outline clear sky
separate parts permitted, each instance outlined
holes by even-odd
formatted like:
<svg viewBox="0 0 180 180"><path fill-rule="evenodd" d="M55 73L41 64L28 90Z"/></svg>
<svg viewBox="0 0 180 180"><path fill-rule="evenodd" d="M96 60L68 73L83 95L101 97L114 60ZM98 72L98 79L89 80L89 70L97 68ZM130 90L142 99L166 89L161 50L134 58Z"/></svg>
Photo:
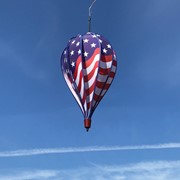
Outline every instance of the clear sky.
<svg viewBox="0 0 180 180"><path fill-rule="evenodd" d="M88 29L88 8L91 1L87 0L0 0L0 174L0 180L62 180L104 180L108 179L117 180L180 180L180 148L143 149L118 151L104 151L64 153L57 153L25 156L21 155L22 150L27 150L31 153L34 149L65 148L88 148L94 146L118 147L152 145L159 147L163 144L180 143L180 22L180 0L174 0L113 0L109 1L97 0L92 10L92 32L100 34L110 41L117 54L118 69L114 82L93 115L91 128L88 133L84 130L82 113L66 85L61 72L59 63L61 54L70 38L79 34L85 34ZM21 152L18 157L2 156L1 153L15 151Z"/></svg>

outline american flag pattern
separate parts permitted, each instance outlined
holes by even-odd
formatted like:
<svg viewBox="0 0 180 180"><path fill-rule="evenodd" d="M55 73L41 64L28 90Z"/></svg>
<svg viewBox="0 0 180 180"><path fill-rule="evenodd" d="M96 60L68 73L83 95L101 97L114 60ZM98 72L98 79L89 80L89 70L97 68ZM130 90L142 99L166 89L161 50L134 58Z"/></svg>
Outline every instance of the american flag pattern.
<svg viewBox="0 0 180 180"><path fill-rule="evenodd" d="M68 86L80 107L85 119L91 118L96 108L103 97L109 88L112 82L116 72L117 64L115 52L110 44L103 36L89 32L83 36L79 35L70 39L67 45L62 54L61 59L61 67L63 74L65 80Z"/></svg>

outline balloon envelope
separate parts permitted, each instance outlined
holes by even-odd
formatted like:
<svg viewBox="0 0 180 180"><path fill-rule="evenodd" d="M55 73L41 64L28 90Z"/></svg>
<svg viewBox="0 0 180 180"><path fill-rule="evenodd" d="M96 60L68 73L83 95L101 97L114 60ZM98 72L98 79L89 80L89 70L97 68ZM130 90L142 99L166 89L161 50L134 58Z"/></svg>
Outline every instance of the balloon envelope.
<svg viewBox="0 0 180 180"><path fill-rule="evenodd" d="M64 78L69 88L77 102L84 116L84 124L87 131L91 125L91 118L96 108L103 97L109 88L112 82L116 72L117 63L116 58L115 52L110 44L103 36L89 32L83 36L79 35L70 39L67 45L62 54L61 59L61 67Z"/></svg>

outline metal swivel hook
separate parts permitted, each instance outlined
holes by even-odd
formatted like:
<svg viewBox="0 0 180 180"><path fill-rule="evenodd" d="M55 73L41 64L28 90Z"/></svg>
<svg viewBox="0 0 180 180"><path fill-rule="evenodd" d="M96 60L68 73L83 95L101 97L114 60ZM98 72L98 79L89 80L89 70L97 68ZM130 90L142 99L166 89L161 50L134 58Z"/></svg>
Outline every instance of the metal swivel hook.
<svg viewBox="0 0 180 180"><path fill-rule="evenodd" d="M90 33L91 29L91 9L96 1L97 0L94 0L89 8L89 13L88 26L88 30Z"/></svg>

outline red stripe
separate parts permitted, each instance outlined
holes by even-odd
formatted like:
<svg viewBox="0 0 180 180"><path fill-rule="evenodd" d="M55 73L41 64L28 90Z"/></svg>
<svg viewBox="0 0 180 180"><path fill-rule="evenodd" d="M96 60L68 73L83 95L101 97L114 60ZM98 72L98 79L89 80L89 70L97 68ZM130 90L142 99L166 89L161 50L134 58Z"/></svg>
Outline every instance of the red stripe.
<svg viewBox="0 0 180 180"><path fill-rule="evenodd" d="M91 59L89 59L83 63L83 69L85 69L89 67L92 63L94 60L96 55L99 54L100 54L100 48L96 48L96 49L93 54L90 58ZM84 77L84 82L88 82L93 76L96 70L96 68L98 68L99 63L99 59L94 65L94 66L91 72L85 76ZM87 101L87 97L94 91L95 84L95 80L91 87L87 88L86 91L85 96L86 94L86 99ZM87 103L87 108L89 111L92 101L92 100L89 100L91 101Z"/></svg>
<svg viewBox="0 0 180 180"><path fill-rule="evenodd" d="M113 65L116 66L117 66L117 61L115 60L113 60Z"/></svg>
<svg viewBox="0 0 180 180"><path fill-rule="evenodd" d="M102 88L105 82L98 81L97 80L96 85L98 88ZM111 72L108 78L111 77L112 79L115 75L115 73L113 72Z"/></svg>
<svg viewBox="0 0 180 180"><path fill-rule="evenodd" d="M102 75L106 75L110 73L109 72L111 68L106 68L106 69L99 67L99 72L98 73Z"/></svg>
<svg viewBox="0 0 180 180"><path fill-rule="evenodd" d="M107 91L111 85L111 82L110 84L108 83L106 83L104 87L104 82L97 81L96 83L96 87L100 88L101 89L103 90L101 92L98 96L95 91L95 94L94 92L93 98L93 102L95 102L95 104L99 103ZM107 81L109 78L109 77L112 78L114 78L115 74L115 72L110 72L110 74L108 78ZM113 65L116 66L117 66L117 61L113 60ZM105 92L102 96L102 93L105 89Z"/></svg>
<svg viewBox="0 0 180 180"><path fill-rule="evenodd" d="M87 103L87 108L89 111L91 104L91 102Z"/></svg>
<svg viewBox="0 0 180 180"><path fill-rule="evenodd" d="M98 101L99 102L102 98L104 96L102 96L95 94L94 95L93 99L96 103Z"/></svg>
<svg viewBox="0 0 180 180"><path fill-rule="evenodd" d="M86 98L94 91L95 83L95 81L90 88L89 86L88 90L87 88L86 91ZM91 101L87 103L87 108L89 109L91 105L93 98L90 100ZM90 98L90 97L89 96L89 98Z"/></svg>
<svg viewBox="0 0 180 180"><path fill-rule="evenodd" d="M97 81L96 83L96 87L101 88L103 87L104 83L104 82Z"/></svg>
<svg viewBox="0 0 180 180"><path fill-rule="evenodd" d="M73 82L72 78L68 76L68 78L71 84L73 83Z"/></svg>
<svg viewBox="0 0 180 180"><path fill-rule="evenodd" d="M80 79L79 81L79 85L78 83L77 86L80 94L81 89L81 86L82 82L81 84L82 80L82 70L80 73L80 77L76 77Z"/></svg>
<svg viewBox="0 0 180 180"><path fill-rule="evenodd" d="M76 64L75 71L73 75L74 75L74 79L78 78L77 77L78 69L79 65L81 62L81 56L79 56L76 62Z"/></svg>
<svg viewBox="0 0 180 180"><path fill-rule="evenodd" d="M86 91L86 96L88 96L94 91L95 81L90 88L89 86L88 90L87 88Z"/></svg>
<svg viewBox="0 0 180 180"><path fill-rule="evenodd" d="M83 95L82 101L84 105L86 98L86 97L84 92Z"/></svg>
<svg viewBox="0 0 180 180"><path fill-rule="evenodd" d="M96 86L97 87L100 89L104 90L108 89L110 84L105 84L105 85L104 87L104 83L97 83Z"/></svg>
<svg viewBox="0 0 180 180"><path fill-rule="evenodd" d="M113 56L111 55L101 55L101 60L104 62L109 62L113 60Z"/></svg>
<svg viewBox="0 0 180 180"><path fill-rule="evenodd" d="M115 75L115 73L113 72L111 72L109 77L113 78Z"/></svg>
<svg viewBox="0 0 180 180"><path fill-rule="evenodd" d="M93 54L89 59L84 62L86 63L83 63L83 68L85 69L89 67L97 54L100 54L100 48L96 48L96 49Z"/></svg>
<svg viewBox="0 0 180 180"><path fill-rule="evenodd" d="M108 88L109 88L111 84L107 84L104 86L104 90L108 90Z"/></svg>
<svg viewBox="0 0 180 180"><path fill-rule="evenodd" d="M111 84L107 84L106 87L101 91L101 93L98 95L96 93L94 94L94 98L93 98L94 100L97 101L97 97L101 97L102 98L105 94L111 85ZM104 93L102 94L103 91ZM105 92L104 91L105 91Z"/></svg>
<svg viewBox="0 0 180 180"><path fill-rule="evenodd" d="M103 90L108 90L111 84L112 81L110 83L107 83L105 84L105 87L103 82L99 82L98 80L96 84L96 87L97 87L101 89L103 88ZM115 75L115 73L113 72L111 72L109 77L114 78ZM107 82L109 78L107 79ZM104 86L104 87L103 87Z"/></svg>
<svg viewBox="0 0 180 180"><path fill-rule="evenodd" d="M107 82L105 86L103 85L105 84L98 81L96 84L96 88L97 87L100 89L104 88L102 89L108 89L110 87L107 85L111 85L108 83ZM103 86L104 86L104 87L103 88Z"/></svg>
<svg viewBox="0 0 180 180"><path fill-rule="evenodd" d="M94 66L92 70L89 74L84 76L84 81L87 82L92 78L95 72L97 67L98 67L99 62L97 61Z"/></svg>
<svg viewBox="0 0 180 180"><path fill-rule="evenodd" d="M93 99L96 101L98 100L99 95L95 94L94 95Z"/></svg>

